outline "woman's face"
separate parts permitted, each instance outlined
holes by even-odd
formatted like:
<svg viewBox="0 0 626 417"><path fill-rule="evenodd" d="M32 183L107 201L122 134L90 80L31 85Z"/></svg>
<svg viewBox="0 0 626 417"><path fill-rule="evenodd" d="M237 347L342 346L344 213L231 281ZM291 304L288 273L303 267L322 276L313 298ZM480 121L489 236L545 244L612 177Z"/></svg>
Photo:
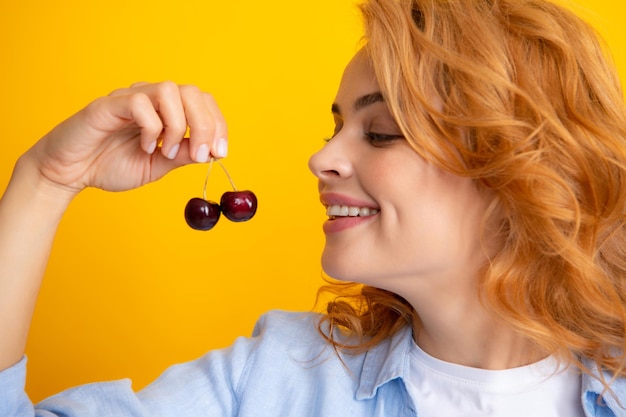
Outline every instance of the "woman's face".
<svg viewBox="0 0 626 417"><path fill-rule="evenodd" d="M435 278L439 286L462 276L473 275L485 260L479 240L479 228L487 203L472 181L443 171L421 158L409 145L386 107L365 53L361 51L355 56L346 69L332 109L336 125L334 135L324 147L310 158L309 167L318 178L321 203L329 210L329 218L323 225L326 238L322 259L323 270L330 276L338 279L360 282L402 294L413 286L417 289L426 278Z"/></svg>

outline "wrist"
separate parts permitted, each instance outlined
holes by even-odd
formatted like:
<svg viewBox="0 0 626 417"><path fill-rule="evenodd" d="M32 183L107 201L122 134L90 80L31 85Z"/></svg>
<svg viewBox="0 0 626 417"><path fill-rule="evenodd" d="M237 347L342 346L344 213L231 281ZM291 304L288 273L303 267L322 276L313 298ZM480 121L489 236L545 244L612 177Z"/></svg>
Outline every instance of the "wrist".
<svg viewBox="0 0 626 417"><path fill-rule="evenodd" d="M57 213L61 216L74 197L81 191L75 189L54 183L44 176L38 166L35 158L31 154L27 153L19 158L15 165L11 179L5 192L5 196L9 194L24 202L28 202L36 205L34 208L40 207L50 214Z"/></svg>

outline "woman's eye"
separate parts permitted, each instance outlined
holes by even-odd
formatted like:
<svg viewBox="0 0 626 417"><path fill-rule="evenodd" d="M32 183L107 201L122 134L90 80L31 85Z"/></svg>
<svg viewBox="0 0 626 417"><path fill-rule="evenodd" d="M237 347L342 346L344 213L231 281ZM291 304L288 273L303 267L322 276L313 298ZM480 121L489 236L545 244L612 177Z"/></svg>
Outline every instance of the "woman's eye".
<svg viewBox="0 0 626 417"><path fill-rule="evenodd" d="M404 135L394 134L385 134L373 132L366 132L365 135L368 141L373 144L377 146L382 146L390 143L396 140L404 139ZM336 130L332 136L326 137L322 140L327 143L331 141L335 137L339 130Z"/></svg>
<svg viewBox="0 0 626 417"><path fill-rule="evenodd" d="M366 132L365 135L370 142L377 145L380 145L401 139L405 139L403 135L393 134L386 134L371 132Z"/></svg>

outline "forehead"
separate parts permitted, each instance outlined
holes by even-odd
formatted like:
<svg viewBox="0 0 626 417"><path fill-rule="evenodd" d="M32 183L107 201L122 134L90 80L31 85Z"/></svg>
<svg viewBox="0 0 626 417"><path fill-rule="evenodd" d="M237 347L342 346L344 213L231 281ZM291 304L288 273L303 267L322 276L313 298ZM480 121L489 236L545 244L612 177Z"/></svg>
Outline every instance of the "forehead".
<svg viewBox="0 0 626 417"><path fill-rule="evenodd" d="M362 50L355 55L345 68L341 82L336 97L335 102L344 109L352 105L356 99L365 95L379 92L380 90L369 60L365 52Z"/></svg>

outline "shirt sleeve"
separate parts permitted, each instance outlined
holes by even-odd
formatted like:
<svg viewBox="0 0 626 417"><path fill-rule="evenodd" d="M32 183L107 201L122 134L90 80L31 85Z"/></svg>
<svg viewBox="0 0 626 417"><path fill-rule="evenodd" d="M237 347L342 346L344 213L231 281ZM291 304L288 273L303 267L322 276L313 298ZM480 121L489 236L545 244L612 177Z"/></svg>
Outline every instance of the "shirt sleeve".
<svg viewBox="0 0 626 417"><path fill-rule="evenodd" d="M31 402L24 390L26 375L26 358L0 373L0 416L25 417L51 417L55 416L72 417L93 417L97 416L142 417L154 416L167 417L196 416L236 416L238 406L238 391L254 352L255 338L239 338L232 346L226 349L212 351L197 360L173 366L168 369L154 382L139 392L134 392L130 380L123 380L83 385L63 392L47 399L36 405Z"/></svg>
<svg viewBox="0 0 626 417"><path fill-rule="evenodd" d="M26 359L24 356L18 363L0 373L0 416L29 416L33 415L32 408L28 397L24 391L26 372Z"/></svg>

